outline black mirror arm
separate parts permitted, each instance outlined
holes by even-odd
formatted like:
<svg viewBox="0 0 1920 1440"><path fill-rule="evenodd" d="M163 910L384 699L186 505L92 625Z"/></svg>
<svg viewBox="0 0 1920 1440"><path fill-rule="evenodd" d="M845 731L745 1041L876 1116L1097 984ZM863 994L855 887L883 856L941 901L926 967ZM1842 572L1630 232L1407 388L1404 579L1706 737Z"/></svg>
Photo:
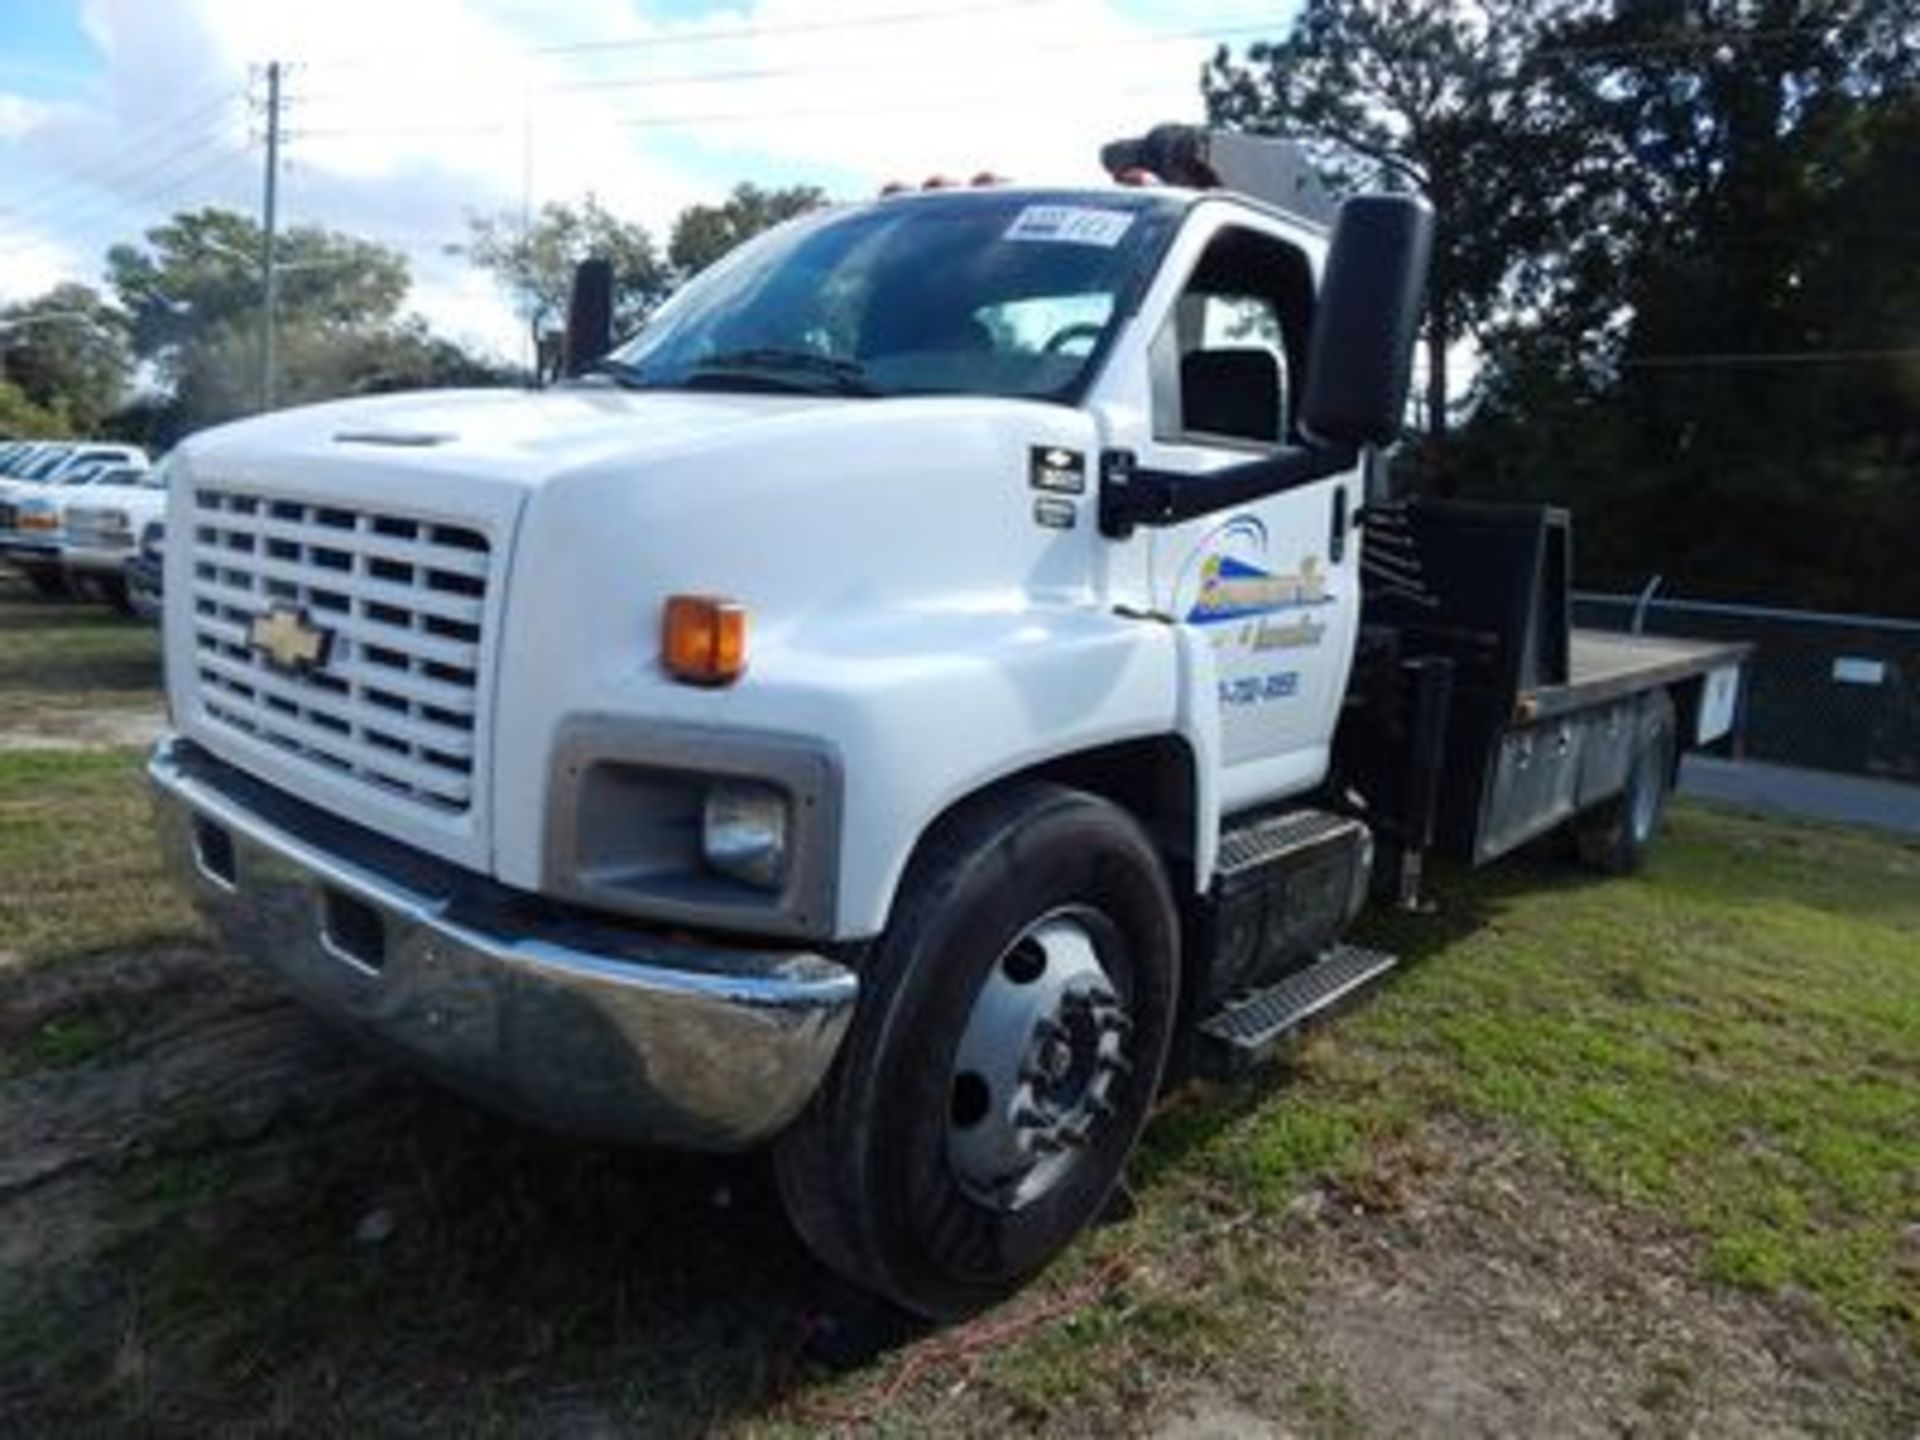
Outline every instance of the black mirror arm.
<svg viewBox="0 0 1920 1440"><path fill-rule="evenodd" d="M1360 458L1357 446L1312 443L1303 447L1289 447L1271 456L1200 474L1188 474L1135 467L1131 451L1107 451L1102 454L1099 520L1101 532L1110 538L1125 538L1138 526L1168 526L1306 485L1350 469Z"/></svg>

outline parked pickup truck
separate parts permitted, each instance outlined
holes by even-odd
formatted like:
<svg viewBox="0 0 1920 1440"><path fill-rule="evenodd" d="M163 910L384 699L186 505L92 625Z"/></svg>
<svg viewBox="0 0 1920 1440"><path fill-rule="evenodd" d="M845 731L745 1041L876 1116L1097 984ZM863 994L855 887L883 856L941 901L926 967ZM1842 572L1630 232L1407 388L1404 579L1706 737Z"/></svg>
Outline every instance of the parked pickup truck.
<svg viewBox="0 0 1920 1440"><path fill-rule="evenodd" d="M18 473L0 476L0 561L18 571L44 595L62 595L68 590L63 560L65 512L83 488L103 483L130 482L147 471L148 459L139 447L105 442L50 442L20 453Z"/></svg>
<svg viewBox="0 0 1920 1440"><path fill-rule="evenodd" d="M1393 962L1340 939L1370 895L1417 900L1420 857L1437 846L1478 864L1568 825L1595 864L1629 869L1652 839L1681 749L1728 733L1739 683L1738 650L1582 635L1568 629L1569 520L1558 510L1412 502L1391 493L1382 454L1399 433L1431 228L1411 197L1354 197L1323 225L1297 168L1243 138L1164 129L1109 156L1120 183L1088 189L943 188L808 214L750 242L685 286L630 340L605 355L605 270L583 268L571 322L575 379L544 391L391 396L271 414L193 437L173 459L163 593L172 734L151 758L166 851L227 940L314 1004L503 1108L590 1135L722 1151L769 1145L792 1222L826 1263L906 1307L941 1318L992 1304L1041 1269L1106 1204L1170 1065L1238 1066Z"/></svg>
<svg viewBox="0 0 1920 1440"><path fill-rule="evenodd" d="M129 572L148 527L163 522L168 468L163 464L150 469L126 467L105 471L64 505L59 556L68 585L78 591L96 591L121 610L133 611Z"/></svg>

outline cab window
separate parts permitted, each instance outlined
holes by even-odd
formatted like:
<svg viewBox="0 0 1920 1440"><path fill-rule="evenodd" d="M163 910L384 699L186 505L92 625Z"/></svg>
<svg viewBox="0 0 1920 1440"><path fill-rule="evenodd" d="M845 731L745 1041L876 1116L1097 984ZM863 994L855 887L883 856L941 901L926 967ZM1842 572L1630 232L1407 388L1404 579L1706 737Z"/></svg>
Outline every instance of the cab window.
<svg viewBox="0 0 1920 1440"><path fill-rule="evenodd" d="M1265 450L1297 438L1294 405L1299 379L1304 373L1312 310L1312 278L1306 255L1295 245L1251 229L1224 227L1208 245L1150 348L1155 437L1166 442Z"/></svg>

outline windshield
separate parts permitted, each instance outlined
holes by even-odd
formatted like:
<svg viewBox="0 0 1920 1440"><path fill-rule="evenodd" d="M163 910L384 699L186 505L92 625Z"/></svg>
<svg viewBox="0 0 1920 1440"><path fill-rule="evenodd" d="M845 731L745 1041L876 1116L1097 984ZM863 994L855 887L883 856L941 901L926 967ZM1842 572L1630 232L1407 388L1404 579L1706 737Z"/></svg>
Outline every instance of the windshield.
<svg viewBox="0 0 1920 1440"><path fill-rule="evenodd" d="M793 221L741 248L687 285L600 367L624 384L642 387L764 389L861 395L971 394L1074 400L1155 267L1180 213L1179 201L1142 192L1107 194L963 191L910 197Z"/></svg>
<svg viewBox="0 0 1920 1440"><path fill-rule="evenodd" d="M64 464L71 454L71 447L55 447L46 453L36 457L35 461L22 472L22 478L31 479L41 479Z"/></svg>

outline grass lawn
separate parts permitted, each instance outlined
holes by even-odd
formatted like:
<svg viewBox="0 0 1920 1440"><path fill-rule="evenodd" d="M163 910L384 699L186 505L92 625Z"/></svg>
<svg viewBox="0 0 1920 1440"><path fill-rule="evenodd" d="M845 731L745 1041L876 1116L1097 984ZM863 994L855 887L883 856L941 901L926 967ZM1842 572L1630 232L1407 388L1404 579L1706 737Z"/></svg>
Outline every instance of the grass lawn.
<svg viewBox="0 0 1920 1440"><path fill-rule="evenodd" d="M1644 876L1607 882L1528 858L1481 875L1437 874L1438 917L1381 919L1366 936L1412 962L1387 989L1314 1033L1275 1073L1171 1096L1134 1169L1137 1214L1091 1235L1034 1292L974 1326L892 1347L835 1379L794 1367L794 1336L832 1290L786 1234L759 1167L610 1152L532 1133L378 1066L344 1099L290 1101L260 1125L236 1126L217 1094L143 1114L141 1140L94 1178L95 1242L0 1305L0 1427L124 1426L169 1431L559 1430L594 1419L679 1432L721 1426L790 1430L879 1418L902 1430L1130 1429L1169 1391L1227 1374L1277 1400L1295 1427L1332 1433L1387 1428L1326 1368L1260 1377L1307 1326L1302 1207L1392 1216L1450 1163L1460 1136L1519 1159L1499 1172L1523 1188L1532 1168L1566 1176L1583 1230L1671 1236L1683 1285L1716 1303L1788 1306L1808 1324L1883 1357L1876 1416L1920 1416L1920 846L1682 806ZM142 1012L89 1010L82 994L17 1021L35 976L198 940L188 913L160 885L145 837L135 755L0 754L0 998L15 1099L163 1057L189 1025L177 984ZM1682 1358L1636 1404L1697 1427L1685 1394L1712 1379ZM1403 1216L1396 1233L1414 1254L1442 1243Z"/></svg>
<svg viewBox="0 0 1920 1440"><path fill-rule="evenodd" d="M0 732L23 728L57 736L64 725L101 712L159 709L160 667L158 629L117 614L104 604L40 599L17 576L0 567Z"/></svg>

